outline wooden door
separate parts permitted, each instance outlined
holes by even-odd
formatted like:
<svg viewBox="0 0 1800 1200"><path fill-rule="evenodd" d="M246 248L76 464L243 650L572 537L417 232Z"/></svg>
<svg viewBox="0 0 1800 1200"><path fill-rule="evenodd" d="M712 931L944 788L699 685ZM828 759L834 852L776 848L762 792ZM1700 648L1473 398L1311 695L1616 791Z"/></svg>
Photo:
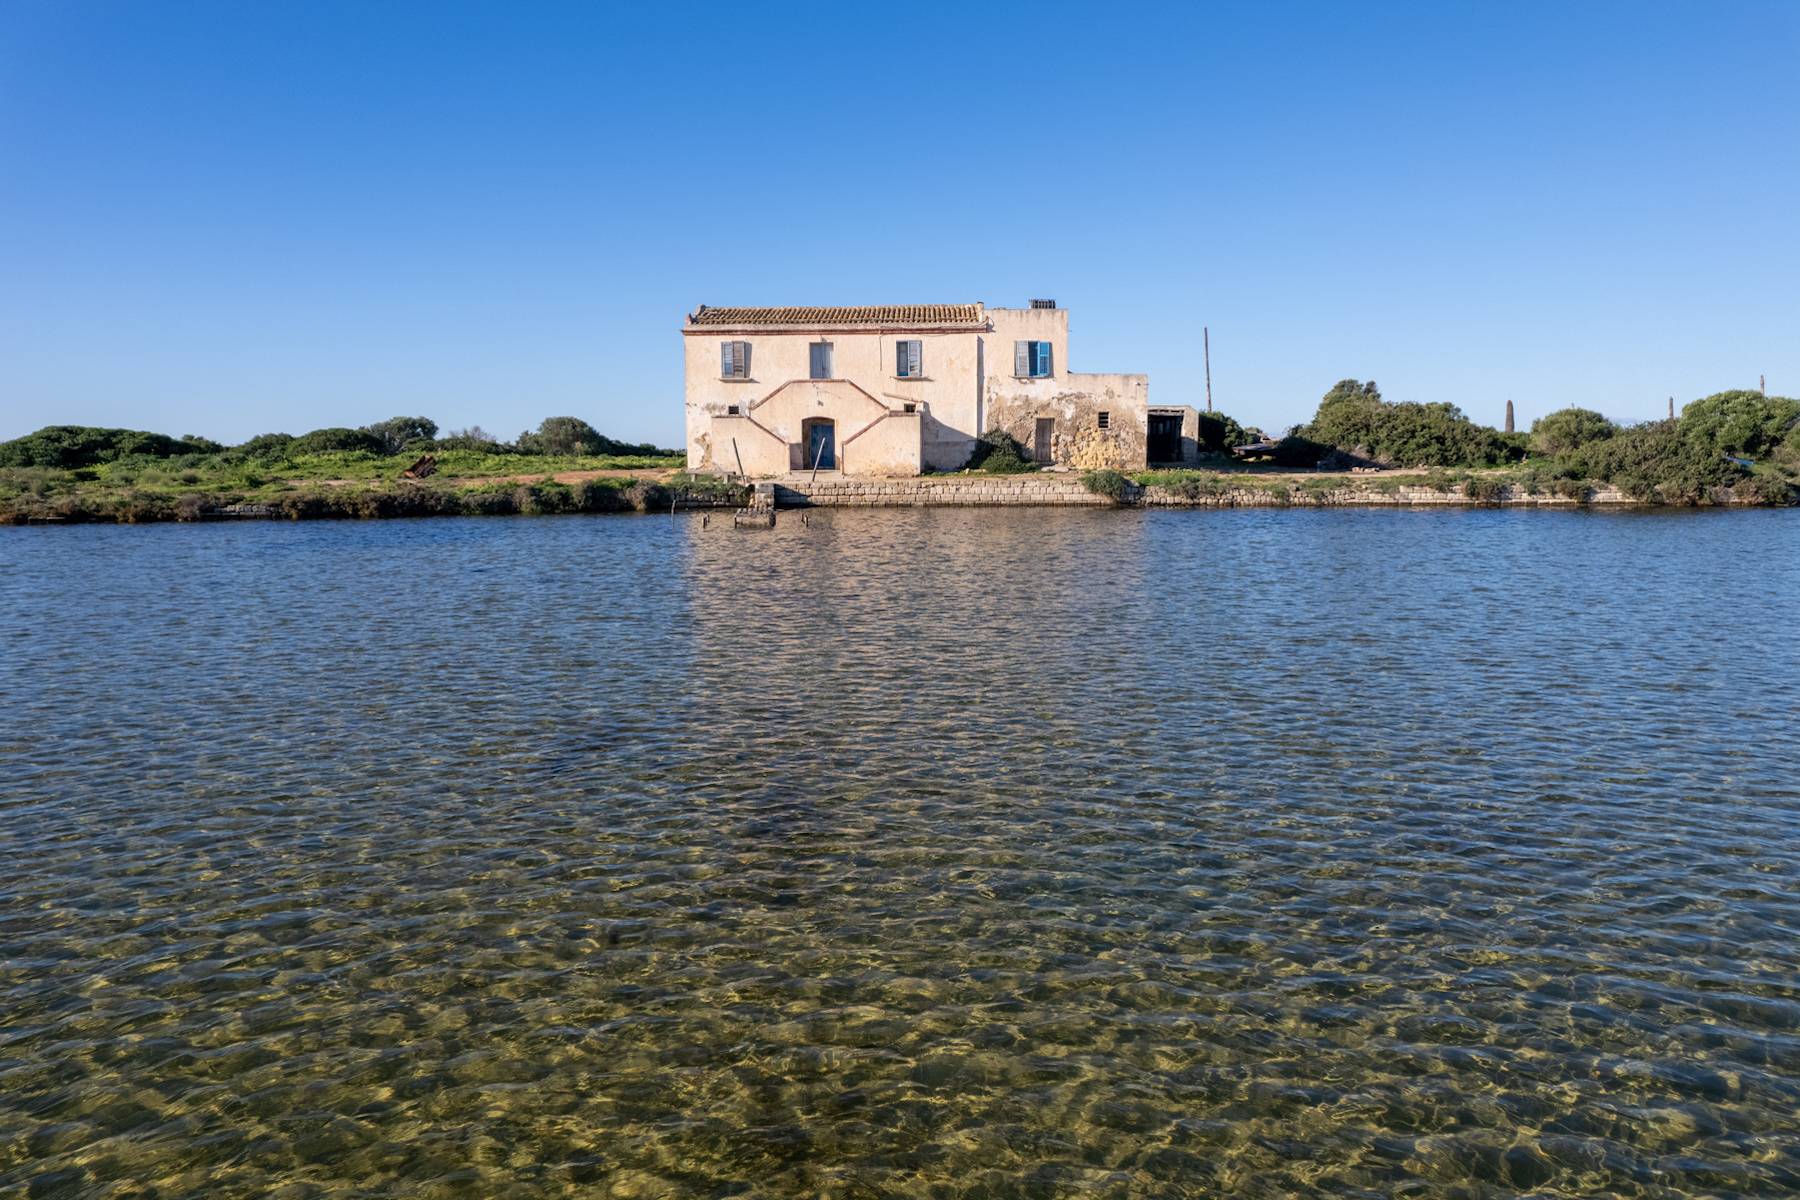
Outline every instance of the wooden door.
<svg viewBox="0 0 1800 1200"><path fill-rule="evenodd" d="M1053 444L1054 418L1037 418L1035 424L1033 458L1037 463L1047 464L1053 461Z"/></svg>
<svg viewBox="0 0 1800 1200"><path fill-rule="evenodd" d="M836 470L834 424L831 419L813 418L804 421L806 446L804 465L806 469Z"/></svg>

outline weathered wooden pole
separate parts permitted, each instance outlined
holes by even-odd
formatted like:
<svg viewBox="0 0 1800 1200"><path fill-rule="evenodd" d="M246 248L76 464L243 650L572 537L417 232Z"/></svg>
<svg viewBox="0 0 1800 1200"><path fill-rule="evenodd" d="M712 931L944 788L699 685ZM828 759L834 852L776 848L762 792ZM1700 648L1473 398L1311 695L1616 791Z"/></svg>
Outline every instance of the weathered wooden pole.
<svg viewBox="0 0 1800 1200"><path fill-rule="evenodd" d="M1213 412L1213 405L1210 381L1210 354L1209 331L1208 327L1203 326L1203 354L1205 367L1206 404L1208 413Z"/></svg>
<svg viewBox="0 0 1800 1200"><path fill-rule="evenodd" d="M1671 420L1675 419L1675 412L1673 395L1668 397L1668 418Z"/></svg>
<svg viewBox="0 0 1800 1200"><path fill-rule="evenodd" d="M1506 402L1505 417L1505 432L1509 434L1515 432L1514 404L1509 398Z"/></svg>

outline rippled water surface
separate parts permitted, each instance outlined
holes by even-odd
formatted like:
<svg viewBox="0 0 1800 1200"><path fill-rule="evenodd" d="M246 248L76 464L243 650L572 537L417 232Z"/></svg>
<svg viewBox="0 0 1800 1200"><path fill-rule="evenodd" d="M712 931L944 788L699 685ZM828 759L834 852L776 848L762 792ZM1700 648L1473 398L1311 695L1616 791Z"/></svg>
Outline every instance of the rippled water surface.
<svg viewBox="0 0 1800 1200"><path fill-rule="evenodd" d="M826 512L751 534L692 516L0 530L0 1196L627 1196L1790 1195L1800 1191L1800 523L1792 513L933 511Z"/></svg>

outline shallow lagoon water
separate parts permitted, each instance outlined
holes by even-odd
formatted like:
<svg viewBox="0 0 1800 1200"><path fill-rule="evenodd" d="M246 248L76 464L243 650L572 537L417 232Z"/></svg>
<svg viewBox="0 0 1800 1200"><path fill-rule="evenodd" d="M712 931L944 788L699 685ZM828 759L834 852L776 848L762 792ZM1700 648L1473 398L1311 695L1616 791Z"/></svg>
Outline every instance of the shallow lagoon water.
<svg viewBox="0 0 1800 1200"><path fill-rule="evenodd" d="M683 516L0 530L0 1195L105 1197L610 1196L1790 1195L1800 1190L1800 524L1786 512L825 511L754 534Z"/></svg>

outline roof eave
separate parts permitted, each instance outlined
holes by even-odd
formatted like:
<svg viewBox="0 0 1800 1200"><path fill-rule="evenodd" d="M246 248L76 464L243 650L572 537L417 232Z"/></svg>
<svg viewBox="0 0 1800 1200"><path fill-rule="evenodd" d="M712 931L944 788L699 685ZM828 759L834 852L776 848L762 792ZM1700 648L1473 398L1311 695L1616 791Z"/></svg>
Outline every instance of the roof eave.
<svg viewBox="0 0 1800 1200"><path fill-rule="evenodd" d="M993 327L990 320L977 323L914 325L880 324L868 325L794 325L778 324L703 325L687 324L680 331L685 335L721 333L796 334L840 333L968 333L991 332Z"/></svg>

